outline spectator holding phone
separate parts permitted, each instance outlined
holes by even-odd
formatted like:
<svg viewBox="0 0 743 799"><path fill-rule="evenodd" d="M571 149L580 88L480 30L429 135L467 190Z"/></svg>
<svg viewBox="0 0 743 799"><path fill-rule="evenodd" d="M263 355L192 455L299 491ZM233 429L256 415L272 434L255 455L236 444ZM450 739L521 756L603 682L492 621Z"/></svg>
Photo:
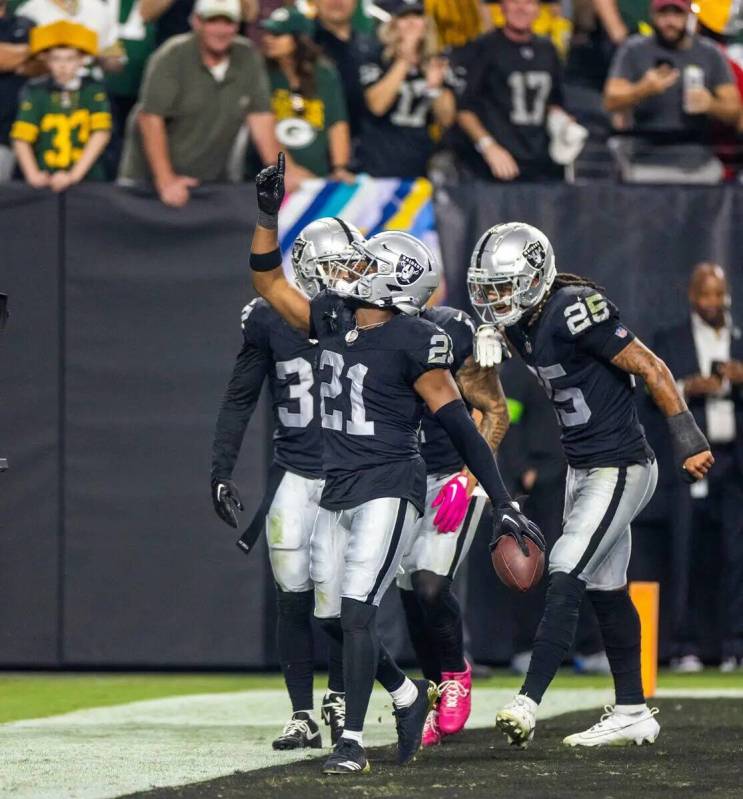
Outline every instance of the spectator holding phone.
<svg viewBox="0 0 743 799"><path fill-rule="evenodd" d="M678 378L690 410L709 441L715 460L715 467L704 481L691 486L677 482L673 489L675 496L671 506L677 517L671 520L674 532L675 624L676 667L683 671L701 671L699 644L701 616L699 602L703 593L698 588L714 585L705 569L710 565L704 561L714 549L715 538L719 533L722 552L720 581L723 615L720 626L723 636L722 669L729 672L743 666L743 501L743 334L731 318L731 299L724 269L717 264L706 262L697 265L692 274L689 289L690 315L682 324L659 332L654 349Z"/></svg>
<svg viewBox="0 0 743 799"><path fill-rule="evenodd" d="M620 114L622 127L633 130L633 137L619 140L616 151L624 179L633 182L677 182L716 183L722 178L722 166L712 153L710 142L710 121L715 120L733 126L737 124L741 111L740 99L729 65L717 46L713 42L688 32L688 21L691 10L690 0L651 0L651 17L654 34L649 37L638 35L630 37L616 52L604 90L604 104L607 111Z"/></svg>

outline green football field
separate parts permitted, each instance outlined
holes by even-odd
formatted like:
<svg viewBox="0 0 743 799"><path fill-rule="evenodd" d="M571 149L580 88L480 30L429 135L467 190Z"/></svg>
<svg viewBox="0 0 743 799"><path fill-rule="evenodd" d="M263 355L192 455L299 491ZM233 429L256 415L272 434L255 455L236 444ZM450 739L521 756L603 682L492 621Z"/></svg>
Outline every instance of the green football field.
<svg viewBox="0 0 743 799"><path fill-rule="evenodd" d="M137 701L196 694L231 692L282 688L283 682L280 674L196 673L64 673L8 672L0 675L0 723L49 716L87 708L111 706ZM743 672L724 675L711 667L700 674L684 675L661 671L658 684L660 689L676 690L697 689L743 689ZM565 669L552 684L555 689L611 689L611 680L605 677L579 676ZM488 679L476 681L476 686L486 688L519 689L521 678L501 669ZM318 675L315 687L322 687L324 676Z"/></svg>
<svg viewBox="0 0 743 799"><path fill-rule="evenodd" d="M319 767L330 743L327 730L322 730L324 749L276 752L270 744L291 714L281 675L233 673L2 673L0 683L0 796L16 799L119 799L135 796L147 799L290 799L299 795L307 799L344 799L348 796L491 799L493 769L513 790L522 789L536 797L609 797L636 799L637 787L627 781L631 775L648 778L647 798L727 796L743 777L734 770L743 757L743 671L728 676L711 669L696 675L661 673L657 700L663 738L649 751L597 757L565 752L561 737L597 721L604 705L613 701L609 678L579 676L564 670L552 685L540 707L537 738L527 757L513 755L492 728L495 712L512 697L522 680L504 670L474 683L472 713L465 731L434 751L420 752L414 768L400 770L394 763L395 728L389 696L379 688L373 694L363 735L374 763L372 780L331 786L321 779ZM326 675L318 674L315 684L315 708L321 700ZM691 757L707 762L705 784Z"/></svg>

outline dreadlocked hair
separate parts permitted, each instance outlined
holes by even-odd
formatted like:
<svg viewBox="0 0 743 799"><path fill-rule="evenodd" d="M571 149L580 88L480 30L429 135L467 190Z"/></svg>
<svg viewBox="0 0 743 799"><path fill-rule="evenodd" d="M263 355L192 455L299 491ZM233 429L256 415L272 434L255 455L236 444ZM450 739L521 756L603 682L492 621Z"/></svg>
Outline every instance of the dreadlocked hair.
<svg viewBox="0 0 743 799"><path fill-rule="evenodd" d="M543 298L533 310L530 315L528 326L533 325L540 316L543 309L546 304L556 291L562 288L570 286L590 287L603 292L605 288L587 278L571 273L557 273L552 285Z"/></svg>

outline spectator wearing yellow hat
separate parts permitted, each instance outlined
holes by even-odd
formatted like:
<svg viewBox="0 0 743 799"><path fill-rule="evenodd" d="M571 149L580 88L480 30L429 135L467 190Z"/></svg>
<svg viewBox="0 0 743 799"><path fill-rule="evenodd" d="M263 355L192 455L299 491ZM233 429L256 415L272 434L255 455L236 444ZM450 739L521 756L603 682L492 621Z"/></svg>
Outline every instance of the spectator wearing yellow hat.
<svg viewBox="0 0 743 799"><path fill-rule="evenodd" d="M86 57L97 55L97 34L81 25L62 21L49 25L35 28L31 31L30 46L32 54L40 54L51 74L30 81L21 94L18 113L10 134L18 162L27 182L37 188L48 188L60 192L83 180L100 180L104 178L99 159L110 138L111 117L107 96L102 84L89 77L80 77Z"/></svg>
<svg viewBox="0 0 743 799"><path fill-rule="evenodd" d="M98 44L97 60L105 72L114 72L121 70L124 64L124 52L118 40L118 23L114 15L111 4L98 0L25 0L16 9L16 14L29 18L38 26L46 26L59 21L73 22L84 26L96 33Z"/></svg>

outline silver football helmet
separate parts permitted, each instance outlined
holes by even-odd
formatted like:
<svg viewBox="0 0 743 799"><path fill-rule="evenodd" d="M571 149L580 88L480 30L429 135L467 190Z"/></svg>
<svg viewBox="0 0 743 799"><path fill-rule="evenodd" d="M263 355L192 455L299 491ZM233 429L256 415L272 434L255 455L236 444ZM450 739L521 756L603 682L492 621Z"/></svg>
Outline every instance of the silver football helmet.
<svg viewBox="0 0 743 799"><path fill-rule="evenodd" d="M483 323L509 326L518 322L525 312L539 303L553 284L556 274L555 258L552 246L545 234L527 223L512 222L494 226L484 233L477 243L472 255L467 275L469 295L473 308Z"/></svg>
<svg viewBox="0 0 743 799"><path fill-rule="evenodd" d="M345 275L330 287L339 293L381 308L394 308L408 315L417 315L439 284L441 268L437 258L429 247L412 235L402 231L384 231L373 236L364 243L353 243L355 256L348 261Z"/></svg>
<svg viewBox="0 0 743 799"><path fill-rule="evenodd" d="M325 217L316 220L305 226L296 238L292 247L291 259L296 281L305 293L311 298L338 279L338 269L344 269L350 258L355 257L352 247L353 243L364 243L364 237L354 225L336 217Z"/></svg>

